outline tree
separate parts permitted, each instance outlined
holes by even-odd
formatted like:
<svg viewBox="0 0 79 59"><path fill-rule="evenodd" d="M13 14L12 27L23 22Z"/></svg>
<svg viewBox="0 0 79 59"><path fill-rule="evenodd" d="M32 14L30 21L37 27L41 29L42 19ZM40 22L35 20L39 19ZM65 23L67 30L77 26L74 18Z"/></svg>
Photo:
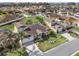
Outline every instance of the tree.
<svg viewBox="0 0 79 59"><path fill-rule="evenodd" d="M26 25L28 25L32 24L32 20L30 19L26 19L27 21L26 20Z"/></svg>
<svg viewBox="0 0 79 59"><path fill-rule="evenodd" d="M7 56L24 56L29 54L27 53L25 48L21 48L14 51L10 52L9 53L8 51Z"/></svg>
<svg viewBox="0 0 79 59"><path fill-rule="evenodd" d="M57 37L56 33L52 32L54 31L49 31L48 34L50 36Z"/></svg>
<svg viewBox="0 0 79 59"><path fill-rule="evenodd" d="M40 24L41 23L45 22L43 21L43 17L41 16L36 16L36 19L39 20Z"/></svg>

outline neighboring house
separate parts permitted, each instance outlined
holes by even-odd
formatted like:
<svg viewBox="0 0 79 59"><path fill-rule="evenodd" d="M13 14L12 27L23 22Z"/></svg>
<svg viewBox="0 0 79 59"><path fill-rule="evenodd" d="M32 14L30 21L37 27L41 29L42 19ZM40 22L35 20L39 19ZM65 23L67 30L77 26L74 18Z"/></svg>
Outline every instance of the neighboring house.
<svg viewBox="0 0 79 59"><path fill-rule="evenodd" d="M16 16L12 14L6 14L8 15L4 15L3 17L0 17L0 23L1 23L13 20L14 19L16 19Z"/></svg>
<svg viewBox="0 0 79 59"><path fill-rule="evenodd" d="M64 16L60 16L58 19L58 17L55 19L48 19L45 21L49 23L48 24L52 27L54 27L52 28L56 31L54 32L61 32L66 31L67 32L71 31L72 27L78 26L77 25L77 21L78 23L77 19L76 19L72 17Z"/></svg>

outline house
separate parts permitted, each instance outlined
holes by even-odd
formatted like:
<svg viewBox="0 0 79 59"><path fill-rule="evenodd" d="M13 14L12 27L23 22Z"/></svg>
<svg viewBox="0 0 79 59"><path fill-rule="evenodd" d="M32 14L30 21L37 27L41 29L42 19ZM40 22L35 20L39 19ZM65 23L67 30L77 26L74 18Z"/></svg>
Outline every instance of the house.
<svg viewBox="0 0 79 59"><path fill-rule="evenodd" d="M31 25L24 30L28 33L28 35L36 37L38 35L42 35L42 33L46 33L47 32L47 28L41 24L33 24L35 25Z"/></svg>
<svg viewBox="0 0 79 59"><path fill-rule="evenodd" d="M68 32L71 31L71 28L77 26L77 24L78 20L72 17L64 16L58 16L60 17L53 18L49 19L51 18L45 20L46 23L47 21L47 26L48 24L51 29L52 27L55 32L60 32L64 31Z"/></svg>
<svg viewBox="0 0 79 59"><path fill-rule="evenodd" d="M47 29L44 25L40 24L33 24L35 25L31 25L25 28L24 32L26 36L24 38L22 41L22 45L25 46L29 45L32 40L33 42L35 38L43 38L44 35L47 35Z"/></svg>
<svg viewBox="0 0 79 59"><path fill-rule="evenodd" d="M73 27L77 26L77 19L76 19L72 17L68 17L66 19L66 17L62 19L63 20L60 19L58 19L62 21L58 22L59 23L55 22L60 26L56 29L60 32L61 31L67 31L67 32L71 30Z"/></svg>
<svg viewBox="0 0 79 59"><path fill-rule="evenodd" d="M0 23L1 23L5 22L10 21L16 18L16 16L12 14L7 14L1 17L0 18Z"/></svg>

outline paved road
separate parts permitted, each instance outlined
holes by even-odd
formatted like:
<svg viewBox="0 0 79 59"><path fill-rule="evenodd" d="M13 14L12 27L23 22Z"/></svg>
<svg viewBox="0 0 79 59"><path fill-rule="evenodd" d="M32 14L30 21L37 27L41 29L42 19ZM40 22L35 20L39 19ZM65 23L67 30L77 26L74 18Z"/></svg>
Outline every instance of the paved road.
<svg viewBox="0 0 79 59"><path fill-rule="evenodd" d="M79 39L75 39L71 41L59 46L60 47L57 47L51 50L44 54L46 56L69 56L77 50L79 50Z"/></svg>

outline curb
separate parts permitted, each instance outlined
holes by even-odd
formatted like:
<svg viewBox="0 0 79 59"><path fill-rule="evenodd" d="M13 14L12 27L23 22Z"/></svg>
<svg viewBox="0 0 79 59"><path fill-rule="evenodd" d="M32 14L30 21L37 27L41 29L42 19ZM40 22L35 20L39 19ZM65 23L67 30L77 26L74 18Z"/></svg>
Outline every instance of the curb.
<svg viewBox="0 0 79 59"><path fill-rule="evenodd" d="M79 50L78 50L71 55L72 56L73 56L77 53L79 52Z"/></svg>
<svg viewBox="0 0 79 59"><path fill-rule="evenodd" d="M47 53L59 47L64 45L65 44L69 43L70 42L66 42L62 44L60 44L60 45L50 49L45 52L42 53Z"/></svg>

